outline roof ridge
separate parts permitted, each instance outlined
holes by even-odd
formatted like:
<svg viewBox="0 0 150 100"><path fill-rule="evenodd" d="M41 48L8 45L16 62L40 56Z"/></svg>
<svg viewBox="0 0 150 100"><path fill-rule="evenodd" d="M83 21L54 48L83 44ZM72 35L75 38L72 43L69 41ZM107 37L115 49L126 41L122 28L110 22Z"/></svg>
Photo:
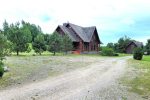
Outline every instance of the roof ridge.
<svg viewBox="0 0 150 100"><path fill-rule="evenodd" d="M88 37L85 35L85 33L83 29L82 26L79 26L79 25L75 25L76 24L68 23L73 29L76 33L83 41L88 42ZM80 32L79 30L77 31L77 29L75 27L81 28L80 29L82 32ZM84 34L81 33L84 32ZM84 37L87 39L84 39ZM78 31L79 31L79 32ZM83 36L84 35L84 36Z"/></svg>
<svg viewBox="0 0 150 100"><path fill-rule="evenodd" d="M92 26L86 27L78 25L68 22L68 24L70 24L83 28L90 28L95 27L96 29L96 26Z"/></svg>

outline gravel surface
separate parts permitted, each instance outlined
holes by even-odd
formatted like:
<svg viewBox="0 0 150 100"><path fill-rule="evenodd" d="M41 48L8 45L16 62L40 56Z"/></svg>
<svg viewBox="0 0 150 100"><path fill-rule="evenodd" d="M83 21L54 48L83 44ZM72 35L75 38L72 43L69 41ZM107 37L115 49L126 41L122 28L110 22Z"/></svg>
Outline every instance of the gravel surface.
<svg viewBox="0 0 150 100"><path fill-rule="evenodd" d="M64 73L64 74L52 78L48 78L44 80L37 82L26 84L20 87L15 87L6 90L0 91L0 100L142 100L135 94L129 93L121 84L120 86L118 79L125 73L126 69L126 61L129 57L125 57L121 58L108 58L100 59L102 58L97 58L96 62L92 62L86 67L82 67L73 71ZM89 57L85 58L88 59L88 58Z"/></svg>

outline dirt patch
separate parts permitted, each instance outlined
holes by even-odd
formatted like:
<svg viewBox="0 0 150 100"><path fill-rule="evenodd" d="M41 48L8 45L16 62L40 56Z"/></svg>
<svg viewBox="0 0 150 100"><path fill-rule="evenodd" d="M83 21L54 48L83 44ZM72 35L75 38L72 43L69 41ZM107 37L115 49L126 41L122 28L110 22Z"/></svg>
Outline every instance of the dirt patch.
<svg viewBox="0 0 150 100"><path fill-rule="evenodd" d="M5 90L0 92L0 96L1 100L8 100L12 99L19 100L34 100L32 99L39 100L89 100L127 100L125 99L130 97L127 96L129 96L128 92L121 86L118 80L123 74L124 74L126 66L126 61L127 57L123 58L104 58L106 59L98 58L89 58L87 57L85 61L89 61L87 60L90 59L90 63L85 67L81 67L73 71L74 70L65 73L56 77L45 79L45 80L24 85L20 87L17 87ZM130 99L128 100L134 100L135 96L131 94ZM79 58L78 57L75 61L75 62L79 60ZM68 59L70 60L74 59L72 58L73 59Z"/></svg>
<svg viewBox="0 0 150 100"><path fill-rule="evenodd" d="M27 56L19 57L13 56L11 57L7 57L7 59L5 63L10 68L10 72L5 73L3 78L1 79L0 80L0 89L4 89L9 88L15 86L19 86L23 84L27 84L33 82L41 81L45 79L45 78L52 77L68 72L75 70L82 67L86 67L89 64L93 62L95 62L96 59L93 57L75 56L76 57L68 56Z"/></svg>

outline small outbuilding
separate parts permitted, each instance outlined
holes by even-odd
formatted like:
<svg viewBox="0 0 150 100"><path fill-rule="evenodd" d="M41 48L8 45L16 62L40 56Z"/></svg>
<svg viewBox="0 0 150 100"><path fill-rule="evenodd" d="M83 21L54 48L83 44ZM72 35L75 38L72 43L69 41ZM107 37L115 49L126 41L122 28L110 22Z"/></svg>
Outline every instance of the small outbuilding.
<svg viewBox="0 0 150 100"><path fill-rule="evenodd" d="M143 48L141 47L143 47L143 43L141 42L136 41L132 41L126 46L125 50L127 54L132 54L134 49L134 48L139 47Z"/></svg>

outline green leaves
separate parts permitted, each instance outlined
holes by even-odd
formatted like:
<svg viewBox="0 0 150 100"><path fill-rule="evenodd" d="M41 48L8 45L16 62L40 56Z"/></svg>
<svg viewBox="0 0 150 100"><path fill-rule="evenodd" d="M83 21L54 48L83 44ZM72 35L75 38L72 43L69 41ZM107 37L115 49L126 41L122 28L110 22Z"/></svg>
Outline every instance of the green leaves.
<svg viewBox="0 0 150 100"><path fill-rule="evenodd" d="M40 56L42 52L45 51L46 51L46 46L44 38L44 35L42 34L41 34L37 35L37 36L32 43L33 47L33 48L35 51L35 52L40 54Z"/></svg>
<svg viewBox="0 0 150 100"><path fill-rule="evenodd" d="M14 46L14 51L18 52L17 53L17 56L19 52L23 52L27 50L26 44L30 42L31 40L31 34L28 28L24 25L21 27L17 26L19 25L17 23L14 27L13 31L12 32L11 34L10 32L11 36L11 41L13 42Z"/></svg>
<svg viewBox="0 0 150 100"><path fill-rule="evenodd" d="M50 47L48 49L49 51L54 53L54 56L56 52L61 52L62 51L67 53L67 51L71 51L73 47L71 39L65 34L66 35L61 35L56 32L52 34L49 36L49 43L48 47Z"/></svg>
<svg viewBox="0 0 150 100"><path fill-rule="evenodd" d="M72 40L68 37L69 36L65 34L62 39L62 43L63 41L62 46L63 44L62 48L65 53L67 53L67 51L71 51L73 49Z"/></svg>
<svg viewBox="0 0 150 100"><path fill-rule="evenodd" d="M125 36L123 37L122 37L117 41L119 42L112 44L114 43L109 43L108 42L107 47L111 48L116 52L122 53L126 53L125 49L127 45L131 42L131 39L129 37Z"/></svg>
<svg viewBox="0 0 150 100"><path fill-rule="evenodd" d="M16 22L14 25L13 23L9 25L6 20L3 24L3 28L4 36L8 37L6 39L6 40L8 43L7 47L8 45L10 48L6 50L9 51L13 51L17 53L18 56L19 54L19 52L25 52L25 51L29 52L33 49L31 48L33 46L34 51L37 53L41 54L42 52L47 50L54 53L55 56L55 52L62 52L62 51L67 53L68 50L69 52L73 48L71 39L65 34L63 35L59 35L61 34L56 33L49 35L51 34L43 34L42 30L41 30L40 26L36 26L35 24L31 24L27 22L23 21L19 22ZM32 46L30 47L29 48L29 44L32 44ZM2 39L0 40L1 42L2 40ZM4 44L0 44L1 45L3 45ZM8 38L8 42L7 40ZM0 46L1 47L3 46Z"/></svg>
<svg viewBox="0 0 150 100"><path fill-rule="evenodd" d="M104 56L114 56L114 52L112 48L104 47L102 49L101 55Z"/></svg>
<svg viewBox="0 0 150 100"><path fill-rule="evenodd" d="M62 49L62 40L61 36L57 33L56 32L52 34L51 34L49 38L49 48L48 49L49 51L54 53L54 56L56 52L60 52Z"/></svg>
<svg viewBox="0 0 150 100"><path fill-rule="evenodd" d="M4 35L1 31L0 34L0 60L2 61L4 58L6 54L7 44L7 39L5 35L4 37Z"/></svg>
<svg viewBox="0 0 150 100"><path fill-rule="evenodd" d="M131 39L126 36L121 38L118 40L118 52L122 53L126 53L125 49L127 45L131 42Z"/></svg>
<svg viewBox="0 0 150 100"><path fill-rule="evenodd" d="M139 48L135 48L134 51L133 58L137 60L141 60L143 56L143 49L138 47Z"/></svg>
<svg viewBox="0 0 150 100"><path fill-rule="evenodd" d="M0 60L0 77L2 77L4 73L4 67L3 69L4 65Z"/></svg>
<svg viewBox="0 0 150 100"><path fill-rule="evenodd" d="M32 38L32 37L29 27L28 28L27 24L23 23L22 24L18 22L15 24L7 25L9 24L5 21L3 25L3 28L4 32L8 38L9 41L12 42L13 45L11 46L13 46L12 51L18 52L17 53L18 56L19 54L19 52L23 52L27 50L28 46L27 48L27 43L31 42Z"/></svg>
<svg viewBox="0 0 150 100"><path fill-rule="evenodd" d="M145 47L145 50L149 56L150 54L150 39L148 39Z"/></svg>

